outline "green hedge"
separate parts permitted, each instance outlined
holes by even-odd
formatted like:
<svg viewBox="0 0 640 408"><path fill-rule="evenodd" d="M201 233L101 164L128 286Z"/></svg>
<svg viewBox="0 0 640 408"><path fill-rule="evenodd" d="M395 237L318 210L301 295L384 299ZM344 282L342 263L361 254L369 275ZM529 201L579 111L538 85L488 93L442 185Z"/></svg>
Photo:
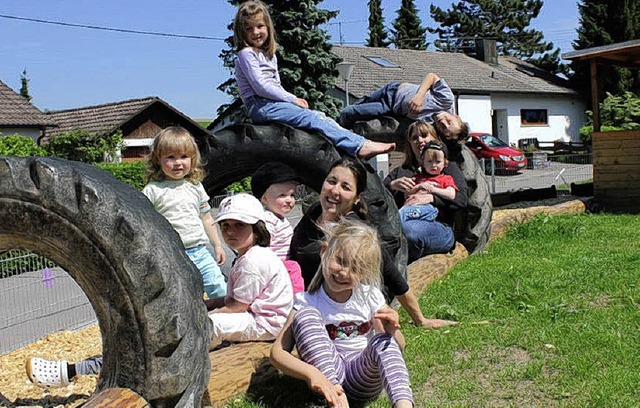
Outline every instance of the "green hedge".
<svg viewBox="0 0 640 408"><path fill-rule="evenodd" d="M112 174L117 179L127 184L132 186L140 191L145 186L147 181L146 177L145 162L143 161L135 161L131 162L111 163L100 163L94 164L95 166L105 170Z"/></svg>

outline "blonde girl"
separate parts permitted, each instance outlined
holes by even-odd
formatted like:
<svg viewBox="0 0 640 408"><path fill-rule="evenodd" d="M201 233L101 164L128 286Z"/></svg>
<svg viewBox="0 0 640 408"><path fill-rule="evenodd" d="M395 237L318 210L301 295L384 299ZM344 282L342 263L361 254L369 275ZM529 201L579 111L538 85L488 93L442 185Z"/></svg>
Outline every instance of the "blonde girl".
<svg viewBox="0 0 640 408"><path fill-rule="evenodd" d="M279 75L276 53L277 45L273 23L267 7L261 0L249 0L240 5L234 20L234 38L238 55L235 67L235 75L240 95L248 115L255 124L264 124L270 122L279 122L293 127L322 133L338 148L352 156L367 159L395 149L395 143L383 143L370 141L361 136L344 129L321 112L310 109L307 101L285 90L282 86Z"/></svg>
<svg viewBox="0 0 640 408"><path fill-rule="evenodd" d="M260 201L250 194L239 194L223 199L216 220L220 225L224 241L237 255L229 274L227 295L207 301L209 316L214 325L210 349L214 349L224 341L234 342L243 341L273 340L282 328L291 309L293 301L292 286L285 265L270 248L270 235L264 221L264 210Z"/></svg>
<svg viewBox="0 0 640 408"><path fill-rule="evenodd" d="M399 319L396 311L386 305L384 296L379 289L381 260L380 244L375 230L358 221L343 220L339 224L327 224L326 239L321 248L321 264L307 291L297 295L293 310L271 350L271 360L274 366L286 374L304 380L312 390L324 396L330 405L337 407L348 407L348 399L364 400L376 397L384 388L394 407L413 407L413 398L407 369L401 351L404 346L404 339L399 329ZM296 346L300 360L290 353Z"/></svg>
<svg viewBox="0 0 640 408"><path fill-rule="evenodd" d="M182 127L172 126L163 130L155 137L151 152L147 158L148 168L147 173L149 182L142 190L158 211L164 216L178 233L190 258L201 272L204 284L204 289L209 298L226 295L226 283L219 266L227 260L210 211L209 198L201 182L204 177L203 167L199 150L191 134ZM214 247L215 259L207 247L210 243Z"/></svg>

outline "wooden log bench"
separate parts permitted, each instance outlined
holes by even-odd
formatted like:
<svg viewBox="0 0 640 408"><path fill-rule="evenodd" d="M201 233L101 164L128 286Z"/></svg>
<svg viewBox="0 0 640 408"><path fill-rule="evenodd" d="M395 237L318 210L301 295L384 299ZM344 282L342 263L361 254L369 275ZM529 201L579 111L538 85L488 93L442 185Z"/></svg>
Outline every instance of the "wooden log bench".
<svg viewBox="0 0 640 408"><path fill-rule="evenodd" d="M221 406L233 396L247 392L250 385L262 381L277 374L277 370L271 366L268 359L271 345L269 342L252 342L248 343L239 343L210 353L211 371L207 394L203 402L204 406ZM519 203L520 208L508 208L494 210L492 218L490 241L497 238L504 236L509 226L516 223L521 223L541 213L554 214L574 214L586 212L588 200L571 200L559 204L555 203L551 204ZM408 270L410 288L418 295L424 291L428 285L445 274L460 261L468 257L468 251L458 242L452 253L431 255L420 259L409 265Z"/></svg>

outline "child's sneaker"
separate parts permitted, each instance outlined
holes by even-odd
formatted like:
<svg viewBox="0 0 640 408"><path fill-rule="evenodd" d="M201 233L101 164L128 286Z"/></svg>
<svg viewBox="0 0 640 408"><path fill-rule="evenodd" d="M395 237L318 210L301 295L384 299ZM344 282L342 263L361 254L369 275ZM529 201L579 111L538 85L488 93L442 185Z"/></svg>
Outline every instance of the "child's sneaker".
<svg viewBox="0 0 640 408"><path fill-rule="evenodd" d="M31 382L40 387L45 388L60 387L69 385L69 382L67 370L67 360L52 361L35 357L31 357L26 364L26 371Z"/></svg>

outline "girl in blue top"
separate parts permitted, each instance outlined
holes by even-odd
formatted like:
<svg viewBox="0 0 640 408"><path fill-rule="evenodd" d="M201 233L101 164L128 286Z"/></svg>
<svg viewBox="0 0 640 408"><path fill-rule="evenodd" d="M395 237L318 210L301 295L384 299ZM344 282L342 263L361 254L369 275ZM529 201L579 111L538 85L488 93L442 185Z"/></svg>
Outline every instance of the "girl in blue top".
<svg viewBox="0 0 640 408"><path fill-rule="evenodd" d="M243 3L239 8L234 21L234 38L238 55L235 68L235 74L240 95L248 115L255 124L264 124L270 122L279 122L297 128L321 132L338 148L350 155L366 159L395 150L395 144L370 141L341 127L332 119L327 117L324 113L310 109L307 101L288 92L282 87L278 71L276 52L277 45L272 20L265 4L258 0L251 0Z"/></svg>

